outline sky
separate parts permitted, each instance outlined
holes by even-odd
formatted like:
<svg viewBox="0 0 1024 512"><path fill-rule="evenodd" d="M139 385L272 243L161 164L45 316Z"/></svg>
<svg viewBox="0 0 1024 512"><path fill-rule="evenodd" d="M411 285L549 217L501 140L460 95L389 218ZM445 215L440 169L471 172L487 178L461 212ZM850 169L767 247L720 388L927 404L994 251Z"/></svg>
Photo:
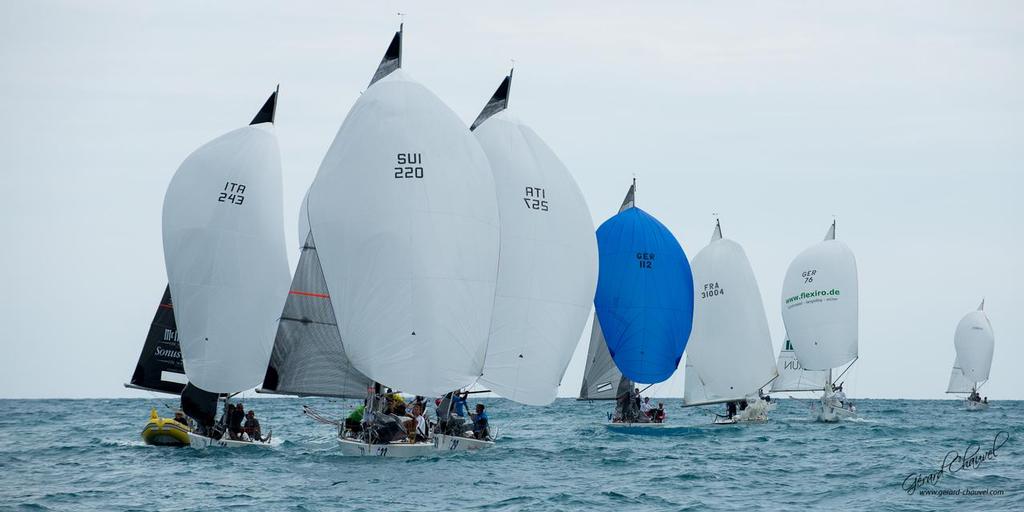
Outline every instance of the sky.
<svg viewBox="0 0 1024 512"><path fill-rule="evenodd" d="M848 395L877 398L945 398L957 322L984 298L997 341L990 382L982 389L991 399L1024 399L1024 301L1021 259L1024 171L1024 8L1019 2L626 2L253 2L0 2L0 359L0 397L146 397L125 388L166 282L160 232L163 194L177 166L198 145L248 122L278 82L281 86L277 126L284 168L285 225L292 267L298 260L297 217L302 197L349 108L364 90L398 23L397 11L406 12L403 66L470 124L515 59L510 108L541 135L575 174L597 225L614 214L634 175L638 180L637 204L670 227L691 259L708 242L718 213L725 235L744 246L759 283L776 350L784 343L780 301L783 274L794 255L822 239L831 221L856 255L860 279L860 357L847 381ZM559 393L564 397L578 393L590 330L588 323ZM662 396L682 396L679 373L654 389Z"/></svg>

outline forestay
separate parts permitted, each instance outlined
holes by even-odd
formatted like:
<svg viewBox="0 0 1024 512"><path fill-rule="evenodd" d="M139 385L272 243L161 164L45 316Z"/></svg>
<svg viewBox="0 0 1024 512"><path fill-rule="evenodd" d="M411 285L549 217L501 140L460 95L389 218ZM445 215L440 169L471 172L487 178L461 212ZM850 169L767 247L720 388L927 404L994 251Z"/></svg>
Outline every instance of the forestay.
<svg viewBox="0 0 1024 512"><path fill-rule="evenodd" d="M529 405L548 405L555 399L560 381L572 356L588 317L596 286L597 250L593 223L585 200L570 172L538 135L506 110L511 79L511 73L503 81L474 125L474 133L488 158L495 180L501 229L501 240L496 289L486 359L480 382L501 396Z"/></svg>
<svg viewBox="0 0 1024 512"><path fill-rule="evenodd" d="M833 223L824 241L801 252L790 264L784 280L782 294L782 313L786 329L802 367L811 370L825 370L841 366L855 359L858 351L858 287L856 262L852 251L842 242L835 239L835 224Z"/></svg>
<svg viewBox="0 0 1024 512"><path fill-rule="evenodd" d="M994 334L990 323L984 311L984 300L977 310L969 313L962 318L955 331L955 339L956 357L965 379L975 384L987 381L989 377L994 351Z"/></svg>
<svg viewBox="0 0 1024 512"><path fill-rule="evenodd" d="M410 393L433 396L474 384L483 369L494 297L498 255L499 226L493 175L481 147L456 114L431 92L400 70L396 69L375 80L354 104L326 155L308 194L309 226L313 232L340 333L352 364L371 379Z"/></svg>
<svg viewBox="0 0 1024 512"><path fill-rule="evenodd" d="M186 375L193 385L212 393L232 393L257 386L265 372L273 341L275 327L288 286L288 266L284 242L281 163L277 139L271 121L276 93L267 101L271 106L268 120L265 106L252 125L232 131L200 147L181 164L168 187L163 206L163 246L170 289L175 302L175 313Z"/></svg>
<svg viewBox="0 0 1024 512"><path fill-rule="evenodd" d="M320 262L312 233L308 233L281 317L273 349L260 392L281 394L364 398L373 382L353 367L346 354L337 326L329 292L324 281Z"/></svg>
<svg viewBox="0 0 1024 512"><path fill-rule="evenodd" d="M607 400L616 398L616 388L622 376L615 364L608 349L607 343L601 330L600 322L595 311L592 324L592 330L582 384L579 396L579 400ZM629 189L620 206L619 213L633 207L635 203L635 182Z"/></svg>
<svg viewBox="0 0 1024 512"><path fill-rule="evenodd" d="M603 223L597 231L599 254L599 274L594 306L610 353L618 368L628 378L637 383L656 383L668 379L678 366L691 329L693 313L693 283L690 268L683 250L671 232L656 219L639 208L633 206Z"/></svg>
<svg viewBox="0 0 1024 512"><path fill-rule="evenodd" d="M720 225L716 224L710 243L693 258L694 304L693 331L687 347L687 363L684 394L684 406L738 400L754 394L778 375L773 353L768 325L757 282L745 252L737 242L722 237Z"/></svg>

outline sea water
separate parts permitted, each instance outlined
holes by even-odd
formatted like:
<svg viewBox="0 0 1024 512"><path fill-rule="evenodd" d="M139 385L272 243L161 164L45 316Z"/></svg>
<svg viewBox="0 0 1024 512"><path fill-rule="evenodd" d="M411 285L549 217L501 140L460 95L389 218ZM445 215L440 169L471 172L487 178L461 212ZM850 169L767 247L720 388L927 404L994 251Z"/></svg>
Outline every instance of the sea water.
<svg viewBox="0 0 1024 512"><path fill-rule="evenodd" d="M175 399L156 397L144 399L55 400L0 400L0 509L51 510L370 510L758 510L1024 510L1024 401L995 401L987 412L966 412L954 401L856 400L861 418L832 425L812 422L806 401L783 399L767 424L712 426L710 412L724 412L723 406L683 410L679 399L664 400L672 428L625 434L605 426L610 403L560 399L549 407L527 407L502 399L482 399L499 436L496 448L480 452L443 453L420 459L345 458L340 454L334 428L311 421L301 413L304 403L337 418L348 413L355 401L297 398L243 398L246 409L255 409L265 431L272 428L275 442L270 449L205 450L146 446L139 436L153 406L167 416Z"/></svg>

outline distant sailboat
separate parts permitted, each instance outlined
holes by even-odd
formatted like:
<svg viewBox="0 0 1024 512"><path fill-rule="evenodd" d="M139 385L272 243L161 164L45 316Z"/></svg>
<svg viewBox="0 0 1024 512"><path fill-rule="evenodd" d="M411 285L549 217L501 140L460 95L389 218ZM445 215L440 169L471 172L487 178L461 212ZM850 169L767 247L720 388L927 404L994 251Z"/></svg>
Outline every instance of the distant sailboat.
<svg viewBox="0 0 1024 512"><path fill-rule="evenodd" d="M754 273L743 249L738 243L722 237L721 225L717 221L710 243L693 258L694 303L693 332L687 347L687 360L684 378L684 407L729 403L741 406L739 411L730 410L729 416L716 416L715 423L726 424L742 421L766 421L770 404L760 397L760 390L778 376L773 354L767 319Z"/></svg>
<svg viewBox="0 0 1024 512"><path fill-rule="evenodd" d="M956 328L954 340L956 351L956 357L951 373L947 393L956 393L969 394L964 403L965 409L975 411L988 409L987 397L984 401L978 393L981 387L989 378L994 351L994 335L991 324L984 311L984 299L976 310L963 317Z"/></svg>
<svg viewBox="0 0 1024 512"><path fill-rule="evenodd" d="M559 386L589 315L597 278L597 247L592 218L583 195L568 169L536 133L507 110L512 78L511 71L501 83L471 127L488 159L495 178L501 227L501 249L498 267L496 295L485 364L479 382L501 396L528 405L548 405L554 401Z"/></svg>
<svg viewBox="0 0 1024 512"><path fill-rule="evenodd" d="M835 239L834 221L823 241L801 252L791 263L785 277L782 294L782 314L789 337L802 368L814 371L829 371L829 376L822 388L823 394L817 416L819 421L832 422L857 415L852 405L845 397L841 383L835 386L832 376L832 370L854 362L858 356L858 287L856 262L852 251L842 242Z"/></svg>
<svg viewBox="0 0 1024 512"><path fill-rule="evenodd" d="M168 187L163 207L163 234L165 262L179 330L178 336L189 385L182 391L183 410L199 422L204 432L210 429L211 410L215 410L218 394L232 394L257 386L265 372L283 296L287 292L288 272L282 221L282 180L279 148L273 126L277 97L275 90L249 126L234 130L198 148L181 164ZM190 444L195 447L249 444L225 439L217 440L191 431Z"/></svg>
<svg viewBox="0 0 1024 512"><path fill-rule="evenodd" d="M633 205L603 223L597 230L599 257L599 275L595 301L595 321L599 324L609 355L622 376L616 384L617 407L611 423L622 425L646 423L647 418L639 413L635 401L640 399L627 386L632 383L653 384L667 380L676 370L690 334L693 316L693 278L684 252L672 233L656 219ZM591 357L585 375L584 392L592 385L587 379L594 377L593 363L600 361ZM635 194L635 182L627 195L628 200Z"/></svg>
<svg viewBox="0 0 1024 512"><path fill-rule="evenodd" d="M397 31L367 90L358 98L339 130L309 190L307 204L309 223L344 350L353 367L370 380L416 395L435 396L472 385L483 372L494 299L499 247L499 220L494 181L485 153L458 116L434 94L402 70L402 30ZM338 432L343 455L409 456L422 455L435 451L433 442L407 442L381 437L372 422L381 418L381 405L376 392L370 393L364 419L369 427L360 433Z"/></svg>

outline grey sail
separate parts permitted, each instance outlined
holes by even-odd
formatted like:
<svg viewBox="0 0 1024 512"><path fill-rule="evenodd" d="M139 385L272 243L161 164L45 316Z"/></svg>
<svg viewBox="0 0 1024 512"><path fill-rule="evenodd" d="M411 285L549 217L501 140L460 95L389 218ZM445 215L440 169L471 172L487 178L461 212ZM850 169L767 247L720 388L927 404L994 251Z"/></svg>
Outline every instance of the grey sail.
<svg viewBox="0 0 1024 512"><path fill-rule="evenodd" d="M396 70L401 68L403 27L401 24L400 29L396 32L379 65L373 76L369 85L372 85Z"/></svg>
<svg viewBox="0 0 1024 512"><path fill-rule="evenodd" d="M282 314L272 353L263 384L259 392L275 394L325 396L349 398L364 398L372 381L353 367L345 352L312 234L308 233Z"/></svg>
<svg viewBox="0 0 1024 512"><path fill-rule="evenodd" d="M600 325L596 312L593 321L591 338L588 350L588 355L580 393L578 399L583 400L611 400L617 397L619 388L631 390L635 384L623 376L615 364L610 353ZM635 184L635 179L621 204L619 213L634 206Z"/></svg>
<svg viewBox="0 0 1024 512"><path fill-rule="evenodd" d="M483 109L471 126L469 130L473 130L489 118L497 113L507 109L509 97L512 75L512 70L503 80Z"/></svg>

